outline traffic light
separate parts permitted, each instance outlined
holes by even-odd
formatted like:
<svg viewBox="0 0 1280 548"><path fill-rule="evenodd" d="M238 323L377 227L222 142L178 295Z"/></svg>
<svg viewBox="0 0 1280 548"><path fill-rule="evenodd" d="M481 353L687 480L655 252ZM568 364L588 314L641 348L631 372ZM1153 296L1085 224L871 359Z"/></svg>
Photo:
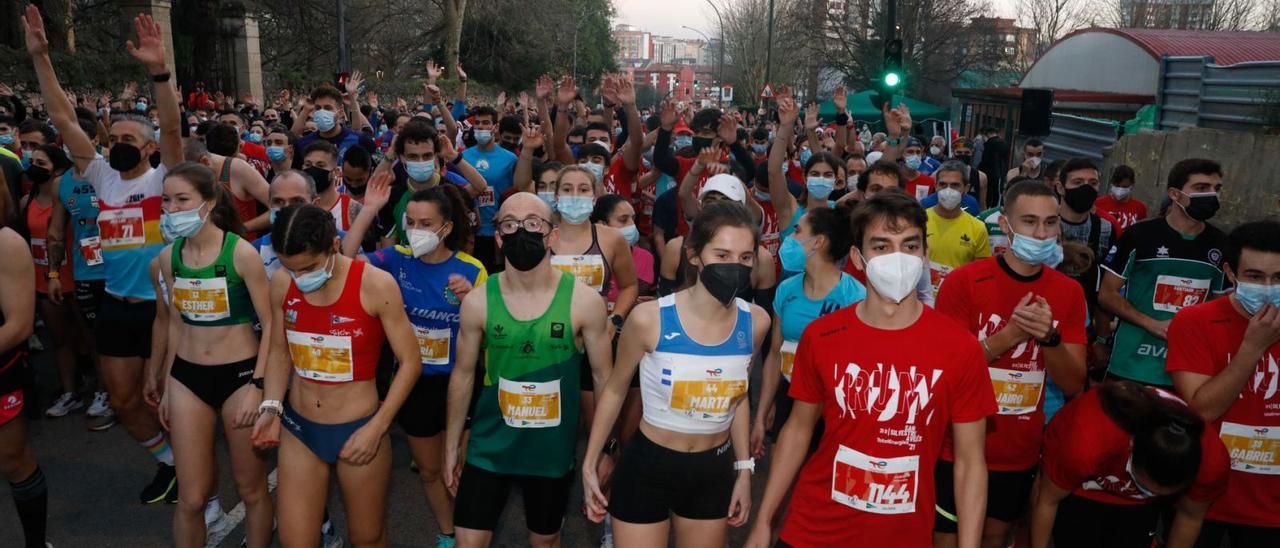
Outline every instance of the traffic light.
<svg viewBox="0 0 1280 548"><path fill-rule="evenodd" d="M877 92L872 98L875 103L874 107L878 111L885 102L891 102L893 95L901 91L905 78L903 68L902 41L898 39L885 40L881 70L875 79Z"/></svg>

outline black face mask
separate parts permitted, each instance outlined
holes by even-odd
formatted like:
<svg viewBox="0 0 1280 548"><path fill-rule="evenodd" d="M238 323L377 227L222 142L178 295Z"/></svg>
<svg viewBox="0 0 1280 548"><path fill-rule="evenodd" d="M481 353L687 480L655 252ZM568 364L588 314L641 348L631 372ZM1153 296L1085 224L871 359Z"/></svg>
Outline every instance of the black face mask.
<svg viewBox="0 0 1280 548"><path fill-rule="evenodd" d="M314 181L317 194L323 193L329 189L332 183L329 170L317 167L309 167L302 170L306 173L311 176Z"/></svg>
<svg viewBox="0 0 1280 548"><path fill-rule="evenodd" d="M128 171L136 167L142 160L141 152L139 148L129 144L123 143L116 143L110 148L109 159L109 166L113 169L119 172L123 172Z"/></svg>
<svg viewBox="0 0 1280 548"><path fill-rule="evenodd" d="M1078 213L1085 213L1091 210L1097 198L1097 190L1091 185L1085 184L1078 187L1066 190L1064 200L1070 209Z"/></svg>
<svg viewBox="0 0 1280 548"><path fill-rule="evenodd" d="M538 265L546 255L547 250L543 234L528 231L520 227L515 233L502 236L502 245L501 250L504 257L513 267L520 271L529 271Z"/></svg>
<svg viewBox="0 0 1280 548"><path fill-rule="evenodd" d="M955 155L954 159L966 165L970 164L972 160L972 156L967 154L963 155Z"/></svg>
<svg viewBox="0 0 1280 548"><path fill-rule="evenodd" d="M702 284L712 296L727 307L735 298L748 290L751 286L751 267L737 263L717 263L702 266L699 276Z"/></svg>
<svg viewBox="0 0 1280 548"><path fill-rule="evenodd" d="M352 196L359 197L364 195L367 187L367 181L361 182L358 186L348 181L344 181L346 192Z"/></svg>
<svg viewBox="0 0 1280 548"><path fill-rule="evenodd" d="M1188 205L1183 208L1186 214L1193 219L1203 222L1213 218L1220 207L1219 196L1215 193L1214 194L1194 195L1189 195L1190 201Z"/></svg>
<svg viewBox="0 0 1280 548"><path fill-rule="evenodd" d="M33 183L37 185L41 185L49 181L52 177L52 172L46 168L32 164L27 167L25 172L28 179Z"/></svg>
<svg viewBox="0 0 1280 548"><path fill-rule="evenodd" d="M505 141L501 141L499 144L502 148L512 152L516 151L518 144Z"/></svg>
<svg viewBox="0 0 1280 548"><path fill-rule="evenodd" d="M699 152L706 148L710 147L712 145L713 139L704 137L698 137L696 136L692 138L692 147L695 152Z"/></svg>

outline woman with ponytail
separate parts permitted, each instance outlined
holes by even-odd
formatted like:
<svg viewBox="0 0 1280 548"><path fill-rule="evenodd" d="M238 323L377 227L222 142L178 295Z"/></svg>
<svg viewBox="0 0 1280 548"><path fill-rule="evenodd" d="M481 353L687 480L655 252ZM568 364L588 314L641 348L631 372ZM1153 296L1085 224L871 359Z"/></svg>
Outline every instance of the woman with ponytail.
<svg viewBox="0 0 1280 548"><path fill-rule="evenodd" d="M1173 548L1194 546L1207 508L1226 490L1229 467L1228 453L1220 440L1182 400L1169 392L1127 381L1103 383L1064 406L1049 423L1044 439L1043 460L1031 517L1032 547L1046 548L1051 540L1055 546L1085 546L1095 548L1148 546L1156 532L1158 518L1169 504L1177 510L1166 538L1166 546Z"/></svg>
<svg viewBox="0 0 1280 548"><path fill-rule="evenodd" d="M207 499L216 493L215 426L221 417L236 486L245 508L247 547L264 547L271 541L274 511L267 487L267 463L262 454L254 451L250 436L260 402L271 323L268 288L264 266L251 244L242 238L244 227L227 189L215 181L212 171L200 164L183 163L165 174L160 228L166 241L173 242L161 251L158 262L165 286L171 293L170 302L158 299L159 306L170 306L166 352L160 365L163 390L159 406L159 418L170 434L177 468L178 502L173 521L174 545L202 547L207 539L204 512ZM264 336L259 340L252 327L255 316L262 321Z"/></svg>

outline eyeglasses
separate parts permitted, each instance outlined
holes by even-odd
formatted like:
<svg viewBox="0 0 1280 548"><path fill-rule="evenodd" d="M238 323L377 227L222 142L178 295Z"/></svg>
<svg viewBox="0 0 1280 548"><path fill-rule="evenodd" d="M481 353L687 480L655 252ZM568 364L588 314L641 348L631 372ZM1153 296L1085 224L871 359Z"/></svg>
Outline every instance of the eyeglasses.
<svg viewBox="0 0 1280 548"><path fill-rule="evenodd" d="M498 221L497 227L502 235L510 235L515 233L518 229L523 228L528 232L543 233L545 228L551 227L551 221L535 216L531 216L524 219L506 219Z"/></svg>

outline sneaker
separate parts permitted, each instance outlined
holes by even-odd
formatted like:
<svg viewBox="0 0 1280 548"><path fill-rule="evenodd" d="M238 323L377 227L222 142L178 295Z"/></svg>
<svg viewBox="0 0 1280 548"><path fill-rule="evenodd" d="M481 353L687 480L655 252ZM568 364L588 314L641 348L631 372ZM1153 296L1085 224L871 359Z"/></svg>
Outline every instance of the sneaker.
<svg viewBox="0 0 1280 548"><path fill-rule="evenodd" d="M204 520L207 532L212 532L220 529L224 521L226 514L223 509L217 496L208 499L204 514Z"/></svg>
<svg viewBox="0 0 1280 548"><path fill-rule="evenodd" d="M612 533L609 532L602 536L600 543L600 548L614 548L614 542Z"/></svg>
<svg viewBox="0 0 1280 548"><path fill-rule="evenodd" d="M84 402L75 394L68 392L60 395L54 403L45 412L46 416L53 418L62 417L73 411L77 410L84 407Z"/></svg>
<svg viewBox="0 0 1280 548"><path fill-rule="evenodd" d="M436 548L454 548L456 544L456 540L454 537L448 536L442 534L438 534L436 538Z"/></svg>
<svg viewBox="0 0 1280 548"><path fill-rule="evenodd" d="M117 424L117 419L115 413L108 408L106 415L99 417L90 417L87 423L87 430L95 432L100 432L108 430Z"/></svg>
<svg viewBox="0 0 1280 548"><path fill-rule="evenodd" d="M144 488L140 494L140 501L144 504L153 504L168 500L171 495L176 503L177 490L176 467L161 463L157 467L157 471L151 483Z"/></svg>
<svg viewBox="0 0 1280 548"><path fill-rule="evenodd" d="M45 349L40 339L37 335L33 333L29 338L28 343L28 348L30 352L35 353L41 352ZM40 328L38 319L36 329Z"/></svg>
<svg viewBox="0 0 1280 548"><path fill-rule="evenodd" d="M109 405L109 397L107 391L96 391L93 400L85 414L90 417L104 417L113 413Z"/></svg>
<svg viewBox="0 0 1280 548"><path fill-rule="evenodd" d="M345 545L343 538L335 531L331 529L330 532L322 533L321 544L321 548L343 548Z"/></svg>

